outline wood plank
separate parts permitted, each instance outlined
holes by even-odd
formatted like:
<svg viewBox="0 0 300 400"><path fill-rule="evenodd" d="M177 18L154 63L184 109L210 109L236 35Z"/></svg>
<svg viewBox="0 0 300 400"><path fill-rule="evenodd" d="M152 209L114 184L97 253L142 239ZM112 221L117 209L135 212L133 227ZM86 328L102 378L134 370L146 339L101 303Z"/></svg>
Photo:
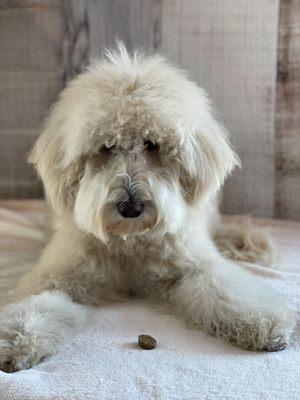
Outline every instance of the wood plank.
<svg viewBox="0 0 300 400"><path fill-rule="evenodd" d="M222 2L215 0L192 0L188 1L174 0L164 0L162 12L162 51L170 56L177 64L189 71L191 76L210 93L220 111L225 124L232 134L234 143L242 161L243 169L235 174L226 185L223 211L231 213L246 213L269 217L273 215L274 201L274 124L276 67L276 48L278 13L278 1L272 0L239 1L229 0Z"/></svg>
<svg viewBox="0 0 300 400"><path fill-rule="evenodd" d="M276 204L275 215L280 218L287 218L300 220L300 137L299 133L300 121L300 2L297 0L282 0L280 8L280 17L278 39L278 73L277 77L278 81L277 89L276 116Z"/></svg>
<svg viewBox="0 0 300 400"><path fill-rule="evenodd" d="M42 192L41 185L31 165L27 164L27 155L41 127L42 122L50 106L56 98L63 84L62 63L63 23L61 0L29 1L15 0L10 2L0 1L0 94L0 138L1 154L0 177L0 197L25 197L40 196Z"/></svg>
<svg viewBox="0 0 300 400"><path fill-rule="evenodd" d="M21 8L36 7L40 9L51 8L55 8L53 7L60 8L61 6L61 0L0 0L0 9L3 8L7 9L8 8Z"/></svg>
<svg viewBox="0 0 300 400"><path fill-rule="evenodd" d="M61 75L60 71L32 71L26 70L16 72L0 71L0 92L7 94L4 96L0 96L0 117L1 125L0 129L5 128L36 128L40 126L47 113L49 106L54 102L61 87ZM13 134L12 129L10 134Z"/></svg>
<svg viewBox="0 0 300 400"><path fill-rule="evenodd" d="M13 129L13 133L8 129L3 129L1 126L0 135L0 147L1 151L0 166L0 192L2 198L17 198L40 197L42 194L42 185L38 178L36 173L31 165L27 163L27 157L34 141L39 133L37 129Z"/></svg>
<svg viewBox="0 0 300 400"><path fill-rule="evenodd" d="M0 47L1 51L0 64L0 70L7 69L11 71L25 70L25 68L34 69L51 69L57 66L61 59L61 55L57 45L61 40L63 25L60 8L57 6L57 2L45 1L42 6L29 6L27 2L22 2L27 6L21 7L0 7Z"/></svg>
<svg viewBox="0 0 300 400"><path fill-rule="evenodd" d="M276 184L277 182L276 201L276 212L279 214L275 216L283 219L300 220L300 208L299 203L300 189L300 185L299 170L295 170L293 171L277 171Z"/></svg>
<svg viewBox="0 0 300 400"><path fill-rule="evenodd" d="M160 41L160 29L161 1L157 0L133 0L129 1L117 0L113 1L109 0L103 0L100 2L96 0L89 0L88 4L90 29L90 55L92 58L97 57L102 53L104 48L115 46L116 40L122 40L130 51L137 48L150 51L158 48Z"/></svg>
<svg viewBox="0 0 300 400"><path fill-rule="evenodd" d="M62 4L62 13L64 22L63 47L63 80L65 83L74 77L83 70L88 63L89 59L89 31L88 8L88 0L64 0Z"/></svg>

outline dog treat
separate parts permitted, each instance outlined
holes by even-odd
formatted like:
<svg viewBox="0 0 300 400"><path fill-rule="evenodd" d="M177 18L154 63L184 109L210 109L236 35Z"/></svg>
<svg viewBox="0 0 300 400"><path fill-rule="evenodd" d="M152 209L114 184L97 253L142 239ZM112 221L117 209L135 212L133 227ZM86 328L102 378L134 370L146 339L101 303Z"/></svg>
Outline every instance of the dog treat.
<svg viewBox="0 0 300 400"><path fill-rule="evenodd" d="M141 348L146 349L153 349L155 348L157 343L156 339L149 335L143 334L138 336L138 343Z"/></svg>

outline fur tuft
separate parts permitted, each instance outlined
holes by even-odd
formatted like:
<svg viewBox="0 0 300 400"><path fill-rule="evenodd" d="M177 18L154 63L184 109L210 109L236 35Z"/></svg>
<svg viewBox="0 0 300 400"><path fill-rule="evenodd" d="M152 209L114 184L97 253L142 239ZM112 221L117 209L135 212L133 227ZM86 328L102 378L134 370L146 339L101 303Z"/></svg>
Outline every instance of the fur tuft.
<svg viewBox="0 0 300 400"><path fill-rule="evenodd" d="M254 226L250 217L243 217L233 224L221 224L218 229L214 237L215 242L220 253L224 255L224 257L237 261L243 261L251 263L256 263L265 266L271 266L275 267L279 261L279 257L278 252L268 233L264 229Z"/></svg>

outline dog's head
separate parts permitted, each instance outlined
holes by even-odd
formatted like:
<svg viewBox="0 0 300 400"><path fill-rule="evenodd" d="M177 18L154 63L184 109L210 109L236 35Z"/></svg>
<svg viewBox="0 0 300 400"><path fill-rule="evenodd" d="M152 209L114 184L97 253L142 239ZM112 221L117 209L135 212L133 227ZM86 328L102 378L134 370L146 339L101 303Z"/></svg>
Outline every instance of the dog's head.
<svg viewBox="0 0 300 400"><path fill-rule="evenodd" d="M129 56L122 46L118 51L108 53L105 59L98 62L71 83L62 93L59 101L55 104L45 125L44 132L38 140L29 159L35 164L42 179L50 202L56 213L72 212L79 227L105 241L111 235L125 236L147 232L156 233L175 233L182 225L189 210L218 190L225 178L238 163L238 159L228 143L227 132L219 121L214 117L210 103L205 92L188 79L183 73L170 66L160 57Z"/></svg>

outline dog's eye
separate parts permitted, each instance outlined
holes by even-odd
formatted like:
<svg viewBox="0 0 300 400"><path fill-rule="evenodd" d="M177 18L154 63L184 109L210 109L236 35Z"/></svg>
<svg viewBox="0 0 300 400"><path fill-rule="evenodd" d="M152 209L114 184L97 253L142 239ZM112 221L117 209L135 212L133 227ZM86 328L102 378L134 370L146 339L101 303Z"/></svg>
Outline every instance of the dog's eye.
<svg viewBox="0 0 300 400"><path fill-rule="evenodd" d="M153 141L147 140L144 142L145 148L148 152L153 152L159 150L159 145L152 142Z"/></svg>
<svg viewBox="0 0 300 400"><path fill-rule="evenodd" d="M100 147L98 151L101 154L107 155L111 154L114 148L114 146L109 147L105 145L104 145Z"/></svg>

